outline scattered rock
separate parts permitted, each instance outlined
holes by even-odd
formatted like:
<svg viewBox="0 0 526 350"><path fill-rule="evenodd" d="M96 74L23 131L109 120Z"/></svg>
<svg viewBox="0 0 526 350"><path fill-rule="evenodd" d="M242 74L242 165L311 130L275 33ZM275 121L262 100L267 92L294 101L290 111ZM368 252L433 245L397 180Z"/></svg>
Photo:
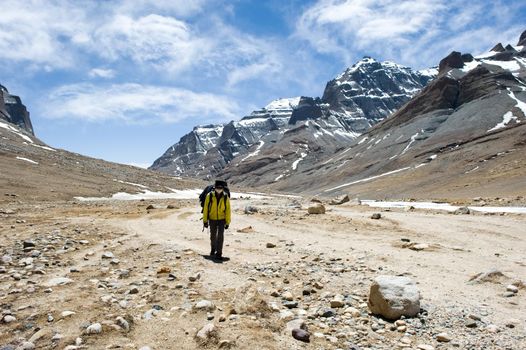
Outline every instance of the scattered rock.
<svg viewBox="0 0 526 350"><path fill-rule="evenodd" d="M310 342L310 333L307 331L306 330L297 328L297 329L292 330L292 336L297 340L308 343Z"/></svg>
<svg viewBox="0 0 526 350"><path fill-rule="evenodd" d="M336 295L330 302L331 308L341 308L345 306L344 298L343 295Z"/></svg>
<svg viewBox="0 0 526 350"><path fill-rule="evenodd" d="M221 340L218 345L219 349L228 349L233 347L234 345L234 343L232 341L228 340Z"/></svg>
<svg viewBox="0 0 526 350"><path fill-rule="evenodd" d="M476 321L474 320L468 320L465 322L465 326L468 328L477 328L478 325Z"/></svg>
<svg viewBox="0 0 526 350"><path fill-rule="evenodd" d="M3 318L3 322L6 323L11 323L16 321L17 320L16 317L15 317L11 315L5 315Z"/></svg>
<svg viewBox="0 0 526 350"><path fill-rule="evenodd" d="M171 272L171 268L167 266L163 266L159 268L158 267L157 274L167 274Z"/></svg>
<svg viewBox="0 0 526 350"><path fill-rule="evenodd" d="M113 259L115 258L113 253L111 252L104 252L102 255L102 259Z"/></svg>
<svg viewBox="0 0 526 350"><path fill-rule="evenodd" d="M506 288L507 291L510 292L514 293L518 293L519 289L514 285L508 285Z"/></svg>
<svg viewBox="0 0 526 350"><path fill-rule="evenodd" d="M380 213L374 213L371 215L371 219L377 220L382 218L380 217L382 217Z"/></svg>
<svg viewBox="0 0 526 350"><path fill-rule="evenodd" d="M16 350L31 350L35 349L35 345L31 342L25 341L16 348Z"/></svg>
<svg viewBox="0 0 526 350"><path fill-rule="evenodd" d="M250 226L240 229L238 229L237 232L242 233L251 233L255 232L255 231L252 226Z"/></svg>
<svg viewBox="0 0 526 350"><path fill-rule="evenodd" d="M52 287L56 286L69 284L73 282L73 280L65 277L56 277L58 278L53 278L47 281L44 285L44 286L48 287Z"/></svg>
<svg viewBox="0 0 526 350"><path fill-rule="evenodd" d="M93 323L95 324L91 324L88 328L87 326L86 333L89 334L98 334L102 333L102 325L99 323Z"/></svg>
<svg viewBox="0 0 526 350"><path fill-rule="evenodd" d="M151 204L147 206L146 209L146 210L150 210L155 209L155 206L152 204Z"/></svg>
<svg viewBox="0 0 526 350"><path fill-rule="evenodd" d="M506 277L502 272L494 268L484 272L482 272L475 275L470 278L469 281L480 283L481 282L491 282L495 283Z"/></svg>
<svg viewBox="0 0 526 350"><path fill-rule="evenodd" d="M469 215L470 213L470 209L467 207L461 207L457 209L454 212L455 215Z"/></svg>
<svg viewBox="0 0 526 350"><path fill-rule="evenodd" d="M435 348L433 346L425 344L419 344L418 346L417 344L417 349L422 350L435 350Z"/></svg>
<svg viewBox="0 0 526 350"><path fill-rule="evenodd" d="M124 331L129 332L130 330L130 326L128 321L122 317L120 317L120 316L116 318L116 324L124 330Z"/></svg>
<svg viewBox="0 0 526 350"><path fill-rule="evenodd" d="M289 291L287 291L283 293L282 296L283 299L289 301L293 301L294 299L293 294Z"/></svg>
<svg viewBox="0 0 526 350"><path fill-rule="evenodd" d="M266 248L275 248L276 246L276 244L269 242L267 243L266 244Z"/></svg>
<svg viewBox="0 0 526 350"><path fill-rule="evenodd" d="M417 251L420 251L424 250L429 249L429 245L425 243L413 243L409 245L409 249Z"/></svg>
<svg viewBox="0 0 526 350"><path fill-rule="evenodd" d="M331 200L330 203L332 205L340 205L342 204L350 201L350 197L347 195L345 195L341 197L337 197Z"/></svg>
<svg viewBox="0 0 526 350"><path fill-rule="evenodd" d="M212 338L217 338L217 331L213 323L208 323L203 327L199 330L196 336L197 339L203 342L207 342L208 341Z"/></svg>
<svg viewBox="0 0 526 350"><path fill-rule="evenodd" d="M246 206L244 210L244 213L248 215L256 213L260 212L258 211L260 210L256 207L252 206Z"/></svg>
<svg viewBox="0 0 526 350"><path fill-rule="evenodd" d="M75 312L71 311L63 311L61 314L62 318L65 318L76 314Z"/></svg>
<svg viewBox="0 0 526 350"><path fill-rule="evenodd" d="M311 214L325 214L326 210L324 205L320 203L316 203L308 207L308 213Z"/></svg>
<svg viewBox="0 0 526 350"><path fill-rule="evenodd" d="M295 319L288 322L287 323L286 327L287 331L291 332L292 331L295 329L300 329L307 330L307 326L304 319Z"/></svg>
<svg viewBox="0 0 526 350"><path fill-rule="evenodd" d="M332 317L336 314L335 310L328 308L321 310L320 316L326 318Z"/></svg>
<svg viewBox="0 0 526 350"><path fill-rule="evenodd" d="M24 250L26 248L34 247L36 246L34 242L30 240L27 240L23 242L23 246Z"/></svg>
<svg viewBox="0 0 526 350"><path fill-rule="evenodd" d="M198 310L202 310L213 311L215 308L214 304L211 301L207 300L199 300L194 306L194 308Z"/></svg>
<svg viewBox="0 0 526 350"><path fill-rule="evenodd" d="M436 335L436 338L438 342L449 342L451 341L451 337L446 333L444 332Z"/></svg>
<svg viewBox="0 0 526 350"><path fill-rule="evenodd" d="M398 319L402 316L413 317L420 311L420 295L415 283L409 277L389 276L383 276L376 277L370 288L368 303L369 308L373 314L380 315L388 319L394 320Z"/></svg>

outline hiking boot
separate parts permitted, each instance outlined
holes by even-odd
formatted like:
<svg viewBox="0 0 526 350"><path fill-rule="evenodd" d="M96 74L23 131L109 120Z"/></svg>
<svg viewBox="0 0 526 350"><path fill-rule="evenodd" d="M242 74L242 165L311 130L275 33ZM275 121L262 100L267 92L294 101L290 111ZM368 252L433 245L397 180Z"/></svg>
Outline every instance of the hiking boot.
<svg viewBox="0 0 526 350"><path fill-rule="evenodd" d="M211 250L209 255L212 257L215 255L215 251L213 250Z"/></svg>
<svg viewBox="0 0 526 350"><path fill-rule="evenodd" d="M222 260L222 254L215 254L215 258L219 260Z"/></svg>

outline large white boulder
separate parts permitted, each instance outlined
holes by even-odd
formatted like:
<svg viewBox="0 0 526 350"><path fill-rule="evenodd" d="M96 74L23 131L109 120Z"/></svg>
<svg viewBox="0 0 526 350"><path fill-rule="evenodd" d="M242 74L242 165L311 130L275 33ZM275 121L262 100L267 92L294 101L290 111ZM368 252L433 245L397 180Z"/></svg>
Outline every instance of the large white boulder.
<svg viewBox="0 0 526 350"><path fill-rule="evenodd" d="M394 320L398 319L403 315L407 317L414 317L420 310L420 293L415 283L409 277L389 276L384 275L376 278L370 288L368 304L370 311L374 314L383 316L387 319Z"/></svg>

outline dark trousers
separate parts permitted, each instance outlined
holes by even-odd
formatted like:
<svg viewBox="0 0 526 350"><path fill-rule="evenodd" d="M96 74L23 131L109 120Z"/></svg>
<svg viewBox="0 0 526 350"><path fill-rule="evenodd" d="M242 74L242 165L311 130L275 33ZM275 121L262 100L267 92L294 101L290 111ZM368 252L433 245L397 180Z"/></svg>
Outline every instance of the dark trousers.
<svg viewBox="0 0 526 350"><path fill-rule="evenodd" d="M210 220L210 232L211 250L215 252L217 256L218 255L222 255L222 251L224 238L225 220Z"/></svg>

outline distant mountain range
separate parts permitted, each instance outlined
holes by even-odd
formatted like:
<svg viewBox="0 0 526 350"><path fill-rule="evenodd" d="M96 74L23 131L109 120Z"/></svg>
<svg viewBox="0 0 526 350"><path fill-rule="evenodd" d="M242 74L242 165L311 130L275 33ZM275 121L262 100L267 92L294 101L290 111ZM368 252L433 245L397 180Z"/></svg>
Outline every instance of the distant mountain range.
<svg viewBox="0 0 526 350"><path fill-rule="evenodd" d="M278 100L242 119L225 125L198 127L184 137L155 162L152 168L167 173L201 178L222 177L237 185L288 191L330 195L349 192L374 198L378 197L378 192L387 197L405 193L452 196L470 193L472 188L484 186L486 190L496 195L524 183L526 164L524 157L526 134L526 31L515 46L498 44L485 54L475 57L468 53L453 52L443 59L435 69L415 71L391 62L382 62L366 57L327 84L322 98L304 97Z"/></svg>
<svg viewBox="0 0 526 350"><path fill-rule="evenodd" d="M301 164L314 163L325 154L330 154L343 145L347 144L395 111L425 86L437 74L437 70L418 71L390 62L379 62L369 57L365 57L336 78L328 82L321 98L302 97L279 99L241 119L226 124L198 126L165 152L150 168L174 175L181 175L206 179L222 173L227 167L229 176L237 176L268 165L280 167L278 160L283 162L304 154ZM296 169L291 169L289 175Z"/></svg>

